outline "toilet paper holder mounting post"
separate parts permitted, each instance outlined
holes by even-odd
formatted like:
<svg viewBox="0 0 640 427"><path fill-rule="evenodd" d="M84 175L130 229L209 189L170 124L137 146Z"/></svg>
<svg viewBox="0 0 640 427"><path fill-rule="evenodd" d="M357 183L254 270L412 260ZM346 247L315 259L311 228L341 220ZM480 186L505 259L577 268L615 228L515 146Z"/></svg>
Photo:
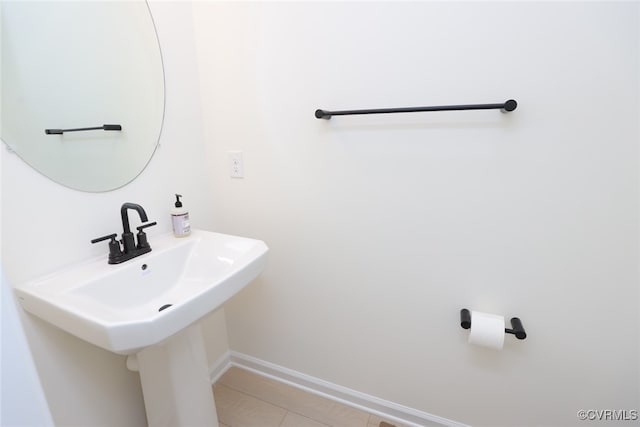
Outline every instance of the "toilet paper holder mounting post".
<svg viewBox="0 0 640 427"><path fill-rule="evenodd" d="M517 339L522 340L527 336L521 321L518 317L512 317L511 320L512 329L505 328L505 333L507 333L515 335ZM461 323L461 327L465 329L471 329L471 312L467 309L461 309L460 314Z"/></svg>

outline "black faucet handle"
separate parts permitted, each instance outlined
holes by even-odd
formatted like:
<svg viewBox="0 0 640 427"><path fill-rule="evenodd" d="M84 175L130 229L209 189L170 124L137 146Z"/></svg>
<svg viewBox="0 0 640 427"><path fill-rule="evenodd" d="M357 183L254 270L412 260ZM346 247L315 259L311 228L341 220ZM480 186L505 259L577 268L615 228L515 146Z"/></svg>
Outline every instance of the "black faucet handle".
<svg viewBox="0 0 640 427"><path fill-rule="evenodd" d="M117 235L116 233L101 237L91 240L91 243L96 243L110 239L109 246L109 263L112 264L116 263L117 259L122 255L120 244L116 239Z"/></svg>
<svg viewBox="0 0 640 427"><path fill-rule="evenodd" d="M145 249L149 248L150 250L150 246L148 242L146 234L143 230L146 228L156 225L157 225L157 222L152 222L150 223L141 225L141 226L136 227L138 231L137 236L138 241L137 248L138 249Z"/></svg>
<svg viewBox="0 0 640 427"><path fill-rule="evenodd" d="M109 235L97 238L91 240L92 245L93 244L110 239L111 239L112 242L116 240L117 234L114 233Z"/></svg>
<svg viewBox="0 0 640 427"><path fill-rule="evenodd" d="M142 230L149 227L157 225L157 222L153 221L155 222L152 222L136 227L140 234L144 232Z"/></svg>

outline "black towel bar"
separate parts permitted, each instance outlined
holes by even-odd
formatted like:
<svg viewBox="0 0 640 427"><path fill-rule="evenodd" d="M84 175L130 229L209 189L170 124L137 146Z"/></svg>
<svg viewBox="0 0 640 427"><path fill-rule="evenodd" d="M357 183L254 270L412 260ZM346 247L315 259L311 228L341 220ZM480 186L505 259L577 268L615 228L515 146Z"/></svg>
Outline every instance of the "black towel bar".
<svg viewBox="0 0 640 427"><path fill-rule="evenodd" d="M333 116L344 115L375 114L390 113L422 112L437 111L481 110L492 109L499 109L504 113L514 111L517 107L517 102L513 98L503 103L485 104L460 105L438 106L417 107L395 108L371 109L353 110L331 111L319 109L315 110L315 117L319 119L329 119Z"/></svg>

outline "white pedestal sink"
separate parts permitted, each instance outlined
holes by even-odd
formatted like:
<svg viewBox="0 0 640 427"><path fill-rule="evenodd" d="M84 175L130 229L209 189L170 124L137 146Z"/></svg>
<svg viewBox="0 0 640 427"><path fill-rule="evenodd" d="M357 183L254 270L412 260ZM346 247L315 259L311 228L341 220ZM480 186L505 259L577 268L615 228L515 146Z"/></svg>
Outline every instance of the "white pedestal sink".
<svg viewBox="0 0 640 427"><path fill-rule="evenodd" d="M127 366L136 365L140 373L149 426L218 426L199 319L220 306L258 276L266 264L267 247L262 241L193 229L190 236L177 239L171 234L150 239L153 251L119 265L108 265L105 256L17 286L14 291L25 310L82 339L112 352L131 356Z"/></svg>

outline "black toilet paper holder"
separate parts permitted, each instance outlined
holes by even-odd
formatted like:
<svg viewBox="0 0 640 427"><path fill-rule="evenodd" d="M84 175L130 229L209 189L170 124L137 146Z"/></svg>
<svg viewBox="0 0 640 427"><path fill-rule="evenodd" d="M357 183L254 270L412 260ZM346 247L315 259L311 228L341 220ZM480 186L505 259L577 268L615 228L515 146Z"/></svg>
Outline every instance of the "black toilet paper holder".
<svg viewBox="0 0 640 427"><path fill-rule="evenodd" d="M522 340L527 336L521 321L518 317L512 317L511 320L512 329L505 328L505 333L507 333L515 335L517 339ZM462 329L471 329L471 312L467 309L461 309L460 313L461 325Z"/></svg>

